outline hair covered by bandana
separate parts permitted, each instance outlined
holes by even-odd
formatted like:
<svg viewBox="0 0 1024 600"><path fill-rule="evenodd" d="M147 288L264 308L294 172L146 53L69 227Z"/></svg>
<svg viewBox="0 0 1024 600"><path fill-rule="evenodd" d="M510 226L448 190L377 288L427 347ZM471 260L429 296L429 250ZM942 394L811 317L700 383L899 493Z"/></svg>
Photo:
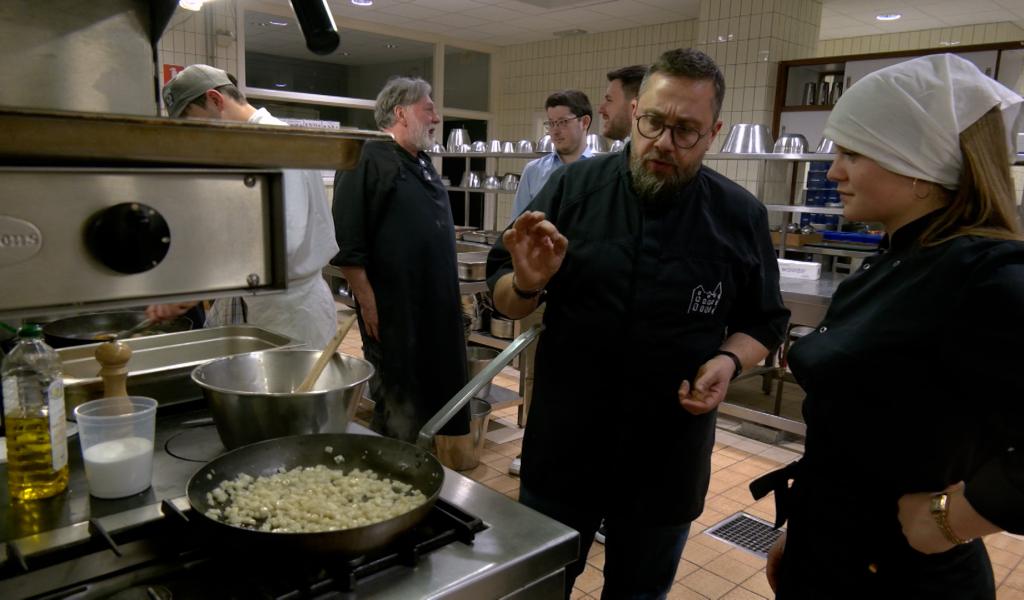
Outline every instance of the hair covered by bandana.
<svg viewBox="0 0 1024 600"><path fill-rule="evenodd" d="M905 176L935 182L949 189L957 189L963 162L959 139L959 134L994 107L1000 107L1007 132L1007 152L1012 155L1012 139L1024 124L1021 109L1022 97L981 72L973 63L952 54L936 54L910 60L871 73L850 87L837 103L830 115L823 134L845 149L869 157L886 169Z"/></svg>

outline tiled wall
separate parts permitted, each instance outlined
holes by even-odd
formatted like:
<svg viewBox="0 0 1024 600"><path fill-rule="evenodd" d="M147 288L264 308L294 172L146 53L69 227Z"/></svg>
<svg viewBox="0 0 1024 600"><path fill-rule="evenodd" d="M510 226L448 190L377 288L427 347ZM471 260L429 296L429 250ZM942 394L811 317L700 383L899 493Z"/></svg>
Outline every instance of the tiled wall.
<svg viewBox="0 0 1024 600"><path fill-rule="evenodd" d="M1024 29L1010 22L1002 22L975 25L932 29L890 34L831 39L818 41L815 55L820 57L857 54L862 54L931 48L948 47L952 50L959 45L968 45L1014 41L1024 39Z"/></svg>
<svg viewBox="0 0 1024 600"><path fill-rule="evenodd" d="M496 62L501 65L501 77L495 103L496 122L491 135L503 140L536 139L544 133L539 123L545 119L543 105L548 94L561 89L580 89L587 94L595 111L591 132L600 132L596 111L607 85L606 73L613 69L633 64L651 63L665 50L692 45L696 19L663 24L505 47L498 53ZM510 220L512 195L499 195L497 222L501 227ZM495 172L521 171L526 161L503 159L497 162Z"/></svg>
<svg viewBox="0 0 1024 600"><path fill-rule="evenodd" d="M199 63L212 65L234 74L238 73L237 41L238 33L236 25L235 0L221 0L205 4L202 10L197 12L185 10L179 7L174 14L159 43L159 53L161 73L163 64L172 64L186 66Z"/></svg>
<svg viewBox="0 0 1024 600"><path fill-rule="evenodd" d="M710 55L723 71L728 87L721 117L723 124L719 139L712 146L712 151L717 151L734 123L771 124L778 62L807 57L813 54L818 36L821 13L821 0L702 0L698 22L695 46ZM778 202L789 192L784 180L790 172L789 165L774 163L762 174L762 164L755 161L707 161L708 166L724 174L754 193L760 192ZM762 180L766 185L764 189L758 189Z"/></svg>

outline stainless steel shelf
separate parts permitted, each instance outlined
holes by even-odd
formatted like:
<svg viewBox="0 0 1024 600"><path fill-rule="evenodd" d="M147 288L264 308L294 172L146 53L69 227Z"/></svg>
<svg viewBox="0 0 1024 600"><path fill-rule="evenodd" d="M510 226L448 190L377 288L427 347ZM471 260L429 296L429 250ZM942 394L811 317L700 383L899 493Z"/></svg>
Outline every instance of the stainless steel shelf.
<svg viewBox="0 0 1024 600"><path fill-rule="evenodd" d="M771 211L797 213L830 214L843 215L843 208L839 207L822 207L794 205L765 204L766 209Z"/></svg>
<svg viewBox="0 0 1024 600"><path fill-rule="evenodd" d="M705 160L755 160L778 161L832 161L836 158L835 154L802 153L798 154L794 153L790 154L778 153L751 153L747 154L735 153L707 153L704 157Z"/></svg>
<svg viewBox="0 0 1024 600"><path fill-rule="evenodd" d="M455 153L449 152L436 153L432 152L426 152L430 156L435 156L445 158L502 158L525 159L533 159L543 157L549 153L502 153L480 152Z"/></svg>
<svg viewBox="0 0 1024 600"><path fill-rule="evenodd" d="M787 245L786 252L801 252L811 254L857 258L863 258L871 256L877 253L877 250L855 250L808 245L793 247Z"/></svg>
<svg viewBox="0 0 1024 600"><path fill-rule="evenodd" d="M451 191L491 194L515 194L515 191L500 189L472 188L457 186L446 186L446 189Z"/></svg>

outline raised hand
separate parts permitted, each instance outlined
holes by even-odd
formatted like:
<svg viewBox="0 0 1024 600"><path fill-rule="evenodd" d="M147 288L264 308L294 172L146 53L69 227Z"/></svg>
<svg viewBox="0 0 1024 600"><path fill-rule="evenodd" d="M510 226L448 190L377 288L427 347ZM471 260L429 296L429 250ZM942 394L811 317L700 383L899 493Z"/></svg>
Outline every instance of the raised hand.
<svg viewBox="0 0 1024 600"><path fill-rule="evenodd" d="M544 212L534 211L523 212L503 235L503 242L511 256L515 273L516 285L523 290L542 289L559 269L566 254L568 241L545 216Z"/></svg>

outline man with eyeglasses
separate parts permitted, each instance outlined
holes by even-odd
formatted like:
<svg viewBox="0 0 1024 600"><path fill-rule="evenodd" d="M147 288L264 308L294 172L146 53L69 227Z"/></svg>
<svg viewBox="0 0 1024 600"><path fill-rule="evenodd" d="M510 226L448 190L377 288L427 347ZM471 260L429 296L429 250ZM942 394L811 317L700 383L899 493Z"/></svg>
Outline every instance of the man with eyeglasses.
<svg viewBox="0 0 1024 600"><path fill-rule="evenodd" d="M513 219L522 213L543 187L550 176L557 168L591 156L593 152L586 146L585 139L591 123L593 113L589 99L581 90L565 90L553 93L546 99L545 106L547 119L544 123L545 130L551 135L555 151L545 156L527 163L523 170L513 203L512 215Z"/></svg>
<svg viewBox="0 0 1024 600"><path fill-rule="evenodd" d="M530 313L545 300L545 330L537 347L532 405L523 443L520 501L581 532L580 558L567 568L566 597L583 568L597 527L604 518L608 534L605 549L603 598L664 598L672 585L692 520L701 514L709 484L716 409L734 378L766 357L782 340L789 314L779 291L779 273L764 206L744 189L701 163L721 127L719 115L726 89L721 71L707 55L690 48L666 51L648 70L632 107L632 140L623 152L593 158L556 171L528 210L509 227L488 257L488 279L497 309L512 319Z"/></svg>
<svg viewBox="0 0 1024 600"><path fill-rule="evenodd" d="M377 96L373 113L379 129L391 135L393 140L365 142L355 169L337 174L333 209L339 252L331 263L340 266L356 298L364 354L377 370L370 382L370 392L375 404L371 428L383 435L414 443L420 430L467 381L466 353L455 248L454 225L447 191L425 152L432 144L440 118L430 97L431 85L420 78L395 77L388 81ZM449 468L464 469L471 463L473 448L469 432L468 405L435 436L439 459Z"/></svg>

